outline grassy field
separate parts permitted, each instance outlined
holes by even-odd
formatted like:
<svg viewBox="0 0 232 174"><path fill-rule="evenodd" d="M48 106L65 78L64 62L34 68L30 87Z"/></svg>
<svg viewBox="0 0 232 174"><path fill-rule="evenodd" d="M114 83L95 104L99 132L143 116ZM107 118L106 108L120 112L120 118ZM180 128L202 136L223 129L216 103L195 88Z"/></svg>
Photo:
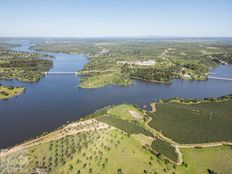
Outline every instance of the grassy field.
<svg viewBox="0 0 232 174"><path fill-rule="evenodd" d="M178 154L176 152L176 148L170 144L165 141L164 141L160 139L157 139L153 141L151 146L154 151L157 152L162 155L168 159L171 159L169 160L176 162L177 164L179 160L178 158Z"/></svg>
<svg viewBox="0 0 232 174"><path fill-rule="evenodd" d="M80 87L83 88L97 88L102 87L108 85L112 85L127 86L131 84L132 84L132 80L130 80L130 78L124 74L116 72L112 73L102 74L86 77L81 80L81 84Z"/></svg>
<svg viewBox="0 0 232 174"><path fill-rule="evenodd" d="M208 102L204 102L197 104L183 104L170 102L166 103L157 103L156 106L157 112L152 114L152 121L148 124L152 127L162 132L166 136L170 138L179 143L188 144L208 143L213 142L219 142L223 141L232 142L232 129L231 125L232 121L232 99L223 101L218 102L216 101Z"/></svg>
<svg viewBox="0 0 232 174"><path fill-rule="evenodd" d="M0 100L6 99L10 99L11 98L19 95L23 93L25 89L26 88L20 87L14 87L0 86Z"/></svg>
<svg viewBox="0 0 232 174"><path fill-rule="evenodd" d="M122 105L115 106L109 109L107 113L112 116L125 120L138 124L142 126L144 125L144 120L146 120L146 116L145 118L144 114L141 109L138 109L137 107L130 105L126 104L122 104Z"/></svg>
<svg viewBox="0 0 232 174"><path fill-rule="evenodd" d="M220 146L218 147L197 148L193 148L181 149L181 151L183 154L184 161L184 165L183 165L178 167L177 173L196 174L210 174L209 171L211 171L216 172L211 174L232 174L232 147L230 146ZM186 167L182 167L185 165Z"/></svg>

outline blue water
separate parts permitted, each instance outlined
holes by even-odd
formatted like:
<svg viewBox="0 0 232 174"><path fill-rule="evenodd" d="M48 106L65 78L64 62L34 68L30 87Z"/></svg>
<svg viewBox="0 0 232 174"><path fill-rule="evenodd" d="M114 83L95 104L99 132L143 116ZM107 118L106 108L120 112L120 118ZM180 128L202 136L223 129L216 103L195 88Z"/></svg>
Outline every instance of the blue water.
<svg viewBox="0 0 232 174"><path fill-rule="evenodd" d="M30 138L37 136L46 131L52 131L68 121L72 121L89 114L104 106L123 103L138 104L140 107L149 106L149 103L155 100L166 98L178 97L189 98L195 98L216 97L232 93L232 81L218 80L195 81L177 80L170 84L166 84L150 83L142 81L135 81L135 84L127 87L120 87L112 85L96 89L84 89L78 88L80 81L80 77L72 75L49 75L34 83L24 83L14 80L0 80L0 83L4 85L15 85L13 86L24 85L27 89L24 94L6 101L0 101L0 148L4 148L8 146L12 146ZM72 72L81 69L88 60L82 55L72 55L60 53L46 53L57 57L54 60L54 65L51 71L59 71ZM232 65L224 65L212 70L211 72L224 77L232 74ZM23 41L23 46L14 49L20 51L31 51L27 49L32 45L27 41Z"/></svg>

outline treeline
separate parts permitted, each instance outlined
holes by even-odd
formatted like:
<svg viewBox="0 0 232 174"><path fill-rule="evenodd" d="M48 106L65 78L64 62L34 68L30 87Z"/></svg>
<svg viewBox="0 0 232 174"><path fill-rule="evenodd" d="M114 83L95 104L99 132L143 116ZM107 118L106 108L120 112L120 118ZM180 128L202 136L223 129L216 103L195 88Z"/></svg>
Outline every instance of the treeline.
<svg viewBox="0 0 232 174"><path fill-rule="evenodd" d="M34 53L30 52L21 52L15 51L4 49L2 50L0 50L0 59L7 59L11 58L20 59L31 59L46 58L50 58L50 59L54 57L47 54Z"/></svg>
<svg viewBox="0 0 232 174"><path fill-rule="evenodd" d="M185 99L176 97L174 98L168 99L164 99L160 100L160 102L167 103L171 101L176 100L180 101L182 103L197 103L203 101L221 101L225 100L232 99L232 94L228 95L215 98L214 97L210 97L201 99L195 99L197 98L193 99Z"/></svg>
<svg viewBox="0 0 232 174"><path fill-rule="evenodd" d="M11 59L6 62L0 63L0 68L18 68L16 67L23 68L28 68L36 70L47 70L48 67L52 66L52 61L43 59L34 59L30 60L18 59Z"/></svg>

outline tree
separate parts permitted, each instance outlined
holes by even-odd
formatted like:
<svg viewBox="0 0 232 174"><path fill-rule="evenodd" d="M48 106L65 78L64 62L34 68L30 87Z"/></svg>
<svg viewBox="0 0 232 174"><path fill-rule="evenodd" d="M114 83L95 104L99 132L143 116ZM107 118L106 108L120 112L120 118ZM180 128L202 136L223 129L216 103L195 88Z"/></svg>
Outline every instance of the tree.
<svg viewBox="0 0 232 174"><path fill-rule="evenodd" d="M117 169L117 174L123 174L123 172L121 168Z"/></svg>
<svg viewBox="0 0 232 174"><path fill-rule="evenodd" d="M210 169L207 169L208 173L209 174L218 174L216 172Z"/></svg>
<svg viewBox="0 0 232 174"><path fill-rule="evenodd" d="M73 170L73 165L71 164L70 163L69 168L70 171Z"/></svg>

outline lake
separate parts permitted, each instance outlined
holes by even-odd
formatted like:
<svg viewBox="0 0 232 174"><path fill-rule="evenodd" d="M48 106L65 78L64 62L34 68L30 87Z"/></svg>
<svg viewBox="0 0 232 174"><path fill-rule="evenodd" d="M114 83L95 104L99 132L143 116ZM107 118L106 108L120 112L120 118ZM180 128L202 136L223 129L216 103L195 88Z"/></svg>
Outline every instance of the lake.
<svg viewBox="0 0 232 174"><path fill-rule="evenodd" d="M1 85L11 85L15 86L22 85L27 88L25 93L15 98L4 101L0 101L0 148L5 148L16 144L28 139L39 135L46 131L51 131L66 123L68 121L74 121L103 107L109 105L124 103L135 104L141 107L145 105L149 107L149 103L156 100L175 97L190 98L195 98L216 97L226 95L232 93L232 81L211 79L204 81L199 81L175 80L170 84L166 84L152 83L136 80L134 85L126 87L122 87L111 85L96 89L84 89L78 88L80 81L80 77L72 75L49 75L34 83L25 83L14 80L0 80ZM86 57L82 55L72 55L60 53L46 53L55 56L53 68L49 71L58 71L73 72L82 68L87 61ZM232 65L221 65L211 71L213 76L222 77L232 77ZM27 41L20 41L23 45L13 50L20 51L32 51L28 49L32 44Z"/></svg>

